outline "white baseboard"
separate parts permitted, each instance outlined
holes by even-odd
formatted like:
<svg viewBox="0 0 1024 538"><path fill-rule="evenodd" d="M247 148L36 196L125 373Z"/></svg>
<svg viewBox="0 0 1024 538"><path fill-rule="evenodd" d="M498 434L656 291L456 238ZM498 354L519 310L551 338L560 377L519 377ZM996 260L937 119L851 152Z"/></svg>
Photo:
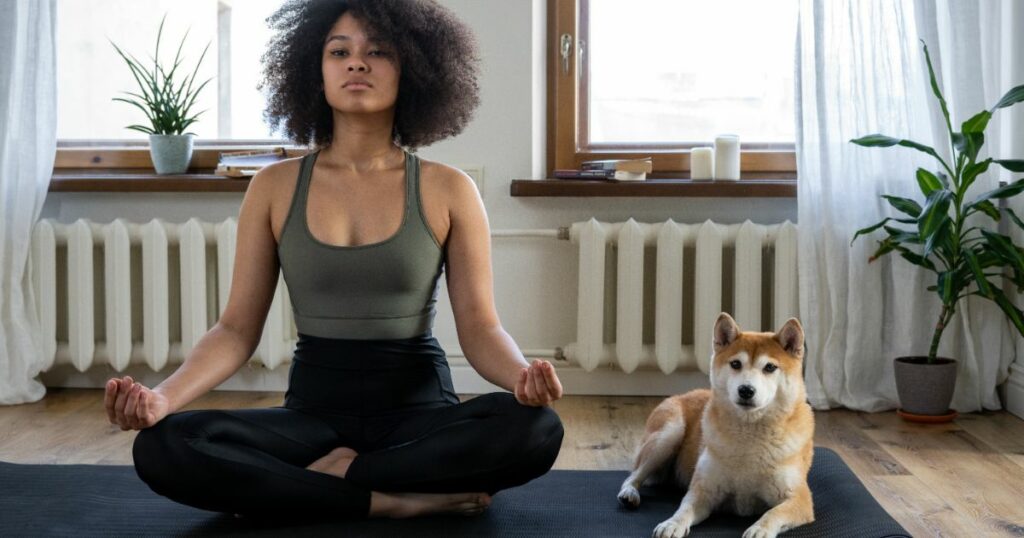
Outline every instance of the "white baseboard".
<svg viewBox="0 0 1024 538"><path fill-rule="evenodd" d="M1009 377L1006 382L1004 388L1005 393L1004 398L1006 410L1024 420L1024 365L1018 361L1011 365Z"/></svg>
<svg viewBox="0 0 1024 538"><path fill-rule="evenodd" d="M565 395L640 395L663 396L681 393L696 388L708 386L708 377L699 371L676 372L667 376L659 370L637 370L630 374L606 367L588 373L577 366L555 364ZM155 372L145 365L133 365L120 373L109 366L97 366L81 373L69 364L55 366L40 375L40 380L48 387L102 388L110 378L129 375L149 387L154 387L174 371L170 367L165 371ZM283 392L287 389L288 363L273 370L268 370L257 363L250 363L214 390L257 391ZM458 394L480 394L504 390L485 380L462 359L453 359L449 362L455 389Z"/></svg>

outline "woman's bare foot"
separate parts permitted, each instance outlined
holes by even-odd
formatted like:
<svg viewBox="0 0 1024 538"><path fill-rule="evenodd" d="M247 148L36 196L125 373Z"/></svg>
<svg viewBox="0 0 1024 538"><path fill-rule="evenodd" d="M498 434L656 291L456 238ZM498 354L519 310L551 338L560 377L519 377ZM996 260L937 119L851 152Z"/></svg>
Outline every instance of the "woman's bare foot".
<svg viewBox="0 0 1024 538"><path fill-rule="evenodd" d="M329 453L306 467L308 469L334 475L344 478L348 468L358 453L350 448L344 447L340 447L333 450Z"/></svg>
<svg viewBox="0 0 1024 538"><path fill-rule="evenodd" d="M485 493L397 493L391 492L385 493L374 491L371 495L370 517L404 518L432 514L440 514L444 513L462 515L476 515L482 513L491 503L491 496Z"/></svg>

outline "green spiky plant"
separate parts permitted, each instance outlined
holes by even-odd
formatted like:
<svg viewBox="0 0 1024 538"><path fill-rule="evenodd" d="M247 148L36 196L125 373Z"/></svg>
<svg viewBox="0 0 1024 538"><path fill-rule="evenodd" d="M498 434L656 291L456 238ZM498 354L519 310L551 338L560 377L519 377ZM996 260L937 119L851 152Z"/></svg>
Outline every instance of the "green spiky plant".
<svg viewBox="0 0 1024 538"><path fill-rule="evenodd" d="M191 125L204 110L189 117L189 113L199 93L212 78L208 79L193 91L192 86L199 67L209 47L208 43L190 77L186 77L179 83L175 83L174 76L181 62L180 57L181 49L188 34L186 30L169 73L158 62L162 30L166 17L165 13L158 31L152 71L147 70L134 55L125 54L118 46L108 39L118 53L127 63L143 94L128 92L122 92L139 99L112 98L116 101L123 101L139 108L145 113L151 124L149 127L136 124L125 127L149 134L165 134L180 135Z"/></svg>
<svg viewBox="0 0 1024 538"><path fill-rule="evenodd" d="M968 226L967 218L978 212L996 221L1000 220L1001 212L992 201L1012 197L1024 191L1024 178L977 196L966 202L966 193L977 177L994 164L1013 172L1024 172L1024 160L977 159L984 142L984 132L994 112L1024 100L1024 84L1011 89L990 109L977 113L962 124L960 132L953 132L946 102L938 86L926 44L922 41L932 89L939 102L947 126L952 163L945 162L933 148L908 140L875 134L852 140L856 144L867 147L903 146L927 153L937 160L942 169L936 173L920 168L916 172L917 182L925 198L923 207L914 200L888 195L880 195L906 218L888 218L856 232L851 243L859 236L883 228L889 236L879 241L879 248L869 259L869 263L891 252L899 252L903 258L936 274L936 284L927 288L938 293L942 307L933 335L927 360L929 364L935 362L940 339L961 298L976 294L994 301L1009 318L1020 333L1024 336L1024 312L1017 308L992 277L1006 276L1016 285L1018 294L1024 290L1024 250L1009 237L978 226ZM1017 226L1024 228L1024 222L1009 208L1004 210ZM911 225L909 229L886 225L890 221Z"/></svg>

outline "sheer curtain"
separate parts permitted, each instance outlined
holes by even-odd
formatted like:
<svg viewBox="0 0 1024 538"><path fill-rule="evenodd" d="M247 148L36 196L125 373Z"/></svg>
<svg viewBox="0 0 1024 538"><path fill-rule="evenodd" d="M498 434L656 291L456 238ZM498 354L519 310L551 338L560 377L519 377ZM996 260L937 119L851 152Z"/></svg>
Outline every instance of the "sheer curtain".
<svg viewBox="0 0 1024 538"><path fill-rule="evenodd" d="M908 148L863 148L848 141L875 132L932 145L947 161L949 149L942 117L930 88L920 38L925 40L950 107L954 128L975 113L994 105L1005 90L1024 81L1007 80L1002 63L1019 59L1019 54L1002 46L1002 32L1011 27L1000 20L1006 6L999 2L910 0L882 1L834 0L801 0L797 61L797 156L799 175L798 221L801 249L799 265L801 319L807 331L807 386L812 405L817 408L842 406L871 412L898 407L891 360L899 355L925 355L941 308L936 294L925 289L934 283L934 275L892 254L869 264L867 260L877 247L877 233L850 243L855 231L896 213L878 195L884 193L921 200L914 174L918 166L934 171L938 164L929 156ZM1000 408L995 386L1005 380L1014 355L1014 330L997 306L984 299L973 297L960 303L956 316L944 333L938 354L958 359L958 379L952 407L961 412ZM1003 117L990 123L982 156L1001 158L1022 157L1002 154L1008 121ZM997 187L998 173L989 172L977 180L968 196Z"/></svg>
<svg viewBox="0 0 1024 538"><path fill-rule="evenodd" d="M56 145L55 0L0 0L0 94L0 405L37 401L45 395L46 389L36 378L44 365L36 304L30 289L29 255L31 231L41 212L54 164Z"/></svg>

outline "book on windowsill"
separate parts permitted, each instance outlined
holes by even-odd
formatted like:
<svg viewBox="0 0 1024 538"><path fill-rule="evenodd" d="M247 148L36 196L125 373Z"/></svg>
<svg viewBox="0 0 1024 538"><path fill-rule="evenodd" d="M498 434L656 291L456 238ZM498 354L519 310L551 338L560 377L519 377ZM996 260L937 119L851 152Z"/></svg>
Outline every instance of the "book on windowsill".
<svg viewBox="0 0 1024 538"><path fill-rule="evenodd" d="M621 170L586 170L564 169L556 169L552 172L556 179L576 179L593 180L616 181L642 181L646 179L646 172L632 172Z"/></svg>
<svg viewBox="0 0 1024 538"><path fill-rule="evenodd" d="M226 152L220 152L218 165L215 171L216 174L234 178L254 176L262 167L287 158L287 153L285 147L278 147L271 150L261 150Z"/></svg>
<svg viewBox="0 0 1024 538"><path fill-rule="evenodd" d="M645 158L643 159L620 159L598 160L583 161L581 164L581 170L608 170L635 173L633 174L650 173L653 171L653 162L651 158Z"/></svg>

